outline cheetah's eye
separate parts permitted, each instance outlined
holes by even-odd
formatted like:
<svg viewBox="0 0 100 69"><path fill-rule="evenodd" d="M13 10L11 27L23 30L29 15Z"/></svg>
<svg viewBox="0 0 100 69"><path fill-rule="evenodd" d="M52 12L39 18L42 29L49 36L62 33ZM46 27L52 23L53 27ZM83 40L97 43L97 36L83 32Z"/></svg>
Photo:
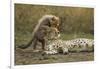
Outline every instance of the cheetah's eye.
<svg viewBox="0 0 100 69"><path fill-rule="evenodd" d="M57 49L59 47L57 44Z"/></svg>
<svg viewBox="0 0 100 69"><path fill-rule="evenodd" d="M60 34L59 30L57 33Z"/></svg>
<svg viewBox="0 0 100 69"><path fill-rule="evenodd" d="M55 17L52 17L52 21L55 21Z"/></svg>

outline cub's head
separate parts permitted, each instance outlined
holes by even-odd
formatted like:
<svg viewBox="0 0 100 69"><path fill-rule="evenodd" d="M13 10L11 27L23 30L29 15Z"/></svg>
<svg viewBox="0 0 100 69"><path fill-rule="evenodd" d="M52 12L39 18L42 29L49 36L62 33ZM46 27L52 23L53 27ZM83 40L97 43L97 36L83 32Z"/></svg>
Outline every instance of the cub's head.
<svg viewBox="0 0 100 69"><path fill-rule="evenodd" d="M60 33L57 28L51 27L49 31L48 30L47 39L51 40L58 39L60 37Z"/></svg>
<svg viewBox="0 0 100 69"><path fill-rule="evenodd" d="M40 24L42 25L46 25L46 26L58 28L60 23L59 17L58 17L54 15L44 15L39 21Z"/></svg>
<svg viewBox="0 0 100 69"><path fill-rule="evenodd" d="M60 23L59 18L60 17L54 16L53 16L50 21L51 27L53 27L58 28Z"/></svg>

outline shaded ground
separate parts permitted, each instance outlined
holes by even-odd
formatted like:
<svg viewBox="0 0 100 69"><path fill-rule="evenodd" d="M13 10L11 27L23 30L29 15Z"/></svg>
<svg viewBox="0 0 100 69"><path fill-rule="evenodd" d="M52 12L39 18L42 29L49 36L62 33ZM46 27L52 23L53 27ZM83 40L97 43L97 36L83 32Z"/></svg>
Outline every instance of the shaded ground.
<svg viewBox="0 0 100 69"><path fill-rule="evenodd" d="M74 53L70 53L66 55L62 54L50 55L42 55L42 53L40 52L33 52L33 50L31 48L24 50L16 48L15 56L16 56L15 60L15 64L18 65L34 64L41 64L52 63L56 63L71 62L86 61L93 61L94 59L94 53L92 52L84 52L76 53L78 52Z"/></svg>

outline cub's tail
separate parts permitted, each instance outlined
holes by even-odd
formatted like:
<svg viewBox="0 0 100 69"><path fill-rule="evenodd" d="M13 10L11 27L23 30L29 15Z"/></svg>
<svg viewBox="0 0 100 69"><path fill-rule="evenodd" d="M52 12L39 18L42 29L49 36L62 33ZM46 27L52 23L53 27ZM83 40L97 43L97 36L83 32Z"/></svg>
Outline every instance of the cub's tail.
<svg viewBox="0 0 100 69"><path fill-rule="evenodd" d="M25 49L31 46L32 43L34 38L32 38L27 45L22 45L18 46L18 48Z"/></svg>

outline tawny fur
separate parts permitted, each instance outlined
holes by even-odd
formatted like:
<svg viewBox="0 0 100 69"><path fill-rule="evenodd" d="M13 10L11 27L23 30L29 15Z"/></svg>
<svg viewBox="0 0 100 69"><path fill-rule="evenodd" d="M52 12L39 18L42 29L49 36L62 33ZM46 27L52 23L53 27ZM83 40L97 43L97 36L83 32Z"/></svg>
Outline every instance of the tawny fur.
<svg viewBox="0 0 100 69"><path fill-rule="evenodd" d="M52 27L58 29L59 25L59 17L57 17L53 15L44 15L38 22L38 23L33 32L32 37L32 38L27 45L19 46L19 48L25 49L29 47L29 45L30 47L32 43L33 44L33 48L36 49L37 42L40 42L42 44L42 48L44 51L45 47L46 43L45 45L46 41L45 37L47 36L47 35L49 31Z"/></svg>

